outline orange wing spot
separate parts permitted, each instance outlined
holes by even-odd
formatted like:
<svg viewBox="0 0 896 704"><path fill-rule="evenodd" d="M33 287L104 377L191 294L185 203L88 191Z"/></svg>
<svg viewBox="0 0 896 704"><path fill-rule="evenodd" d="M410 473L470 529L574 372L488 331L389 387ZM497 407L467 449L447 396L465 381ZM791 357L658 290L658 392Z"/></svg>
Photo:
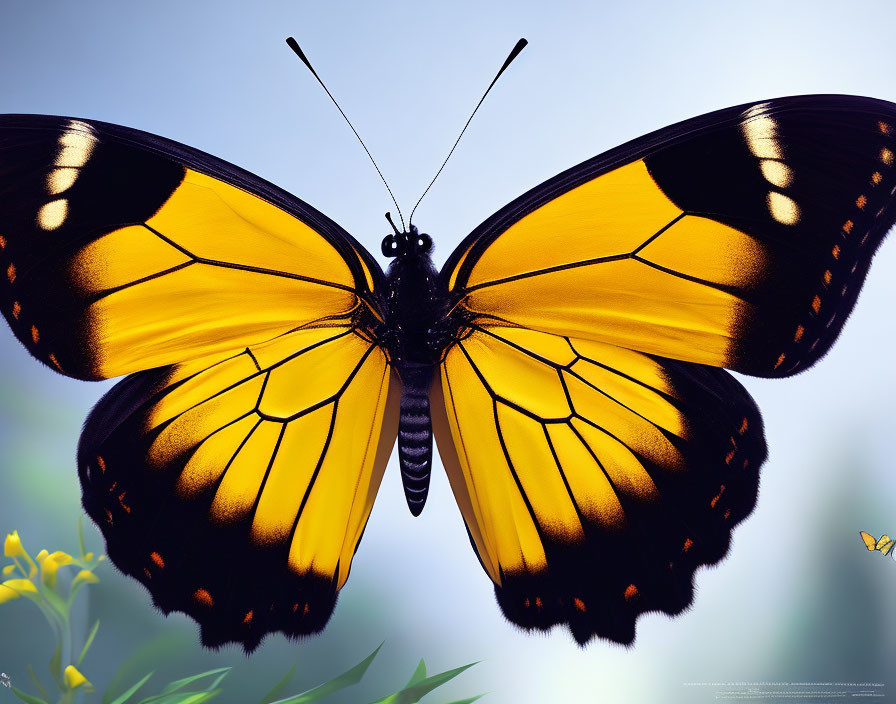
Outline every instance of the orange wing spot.
<svg viewBox="0 0 896 704"><path fill-rule="evenodd" d="M114 491L117 486L117 481L114 481L110 487L109 486L109 491L110 493Z"/></svg>
<svg viewBox="0 0 896 704"><path fill-rule="evenodd" d="M154 551L150 554L150 558L160 569L164 569L165 565L164 559L162 557L158 552Z"/></svg>
<svg viewBox="0 0 896 704"><path fill-rule="evenodd" d="M710 504L711 508L714 508L721 497L725 490L725 486L726 485L722 484L718 493L711 501Z"/></svg>
<svg viewBox="0 0 896 704"><path fill-rule="evenodd" d="M209 608L214 605L214 601L210 593L205 589L200 588L195 591L193 595L194 600L200 604Z"/></svg>
<svg viewBox="0 0 896 704"><path fill-rule="evenodd" d="M811 304L812 308L816 314L820 311L821 302L820 298L817 294L813 299Z"/></svg>
<svg viewBox="0 0 896 704"><path fill-rule="evenodd" d="M835 244L832 249L831 253L834 259L839 259L840 251L840 246Z"/></svg>
<svg viewBox="0 0 896 704"><path fill-rule="evenodd" d="M18 319L22 309L21 305L18 301L14 301L12 310L12 314L15 319Z"/></svg>
<svg viewBox="0 0 896 704"><path fill-rule="evenodd" d="M639 595L639 591L634 584L630 584L626 589L624 593L624 597L627 602L635 598Z"/></svg>
<svg viewBox="0 0 896 704"><path fill-rule="evenodd" d="M774 369L776 369L783 363L786 358L786 353L781 353L774 366Z"/></svg>
<svg viewBox="0 0 896 704"><path fill-rule="evenodd" d="M107 519L107 523L110 525L114 525L114 521L113 516L111 512L107 507L105 511Z"/></svg>
<svg viewBox="0 0 896 704"><path fill-rule="evenodd" d="M882 176L880 172L874 172L872 175L871 179L873 184L876 185L880 183L882 179Z"/></svg>
<svg viewBox="0 0 896 704"><path fill-rule="evenodd" d="M847 234L851 233L852 230L854 226L854 224L851 220L847 220L842 227L842 230Z"/></svg>
<svg viewBox="0 0 896 704"><path fill-rule="evenodd" d="M152 576L150 572L147 568L144 568L144 573L147 578L148 579L152 579Z"/></svg>
<svg viewBox="0 0 896 704"><path fill-rule="evenodd" d="M129 505L126 504L123 500L127 492L123 492L118 495L118 499L119 503L124 510L129 514L131 513L131 509Z"/></svg>
<svg viewBox="0 0 896 704"><path fill-rule="evenodd" d="M890 134L891 128L888 123L882 121L878 121L878 127L881 133L886 134Z"/></svg>
<svg viewBox="0 0 896 704"><path fill-rule="evenodd" d="M729 518L731 514L731 510L729 507L724 513L723 517L724 517L725 520L729 519Z"/></svg>
<svg viewBox="0 0 896 704"><path fill-rule="evenodd" d="M303 616L307 616L309 614L310 610L310 603L306 602L304 605L303 610Z"/></svg>
<svg viewBox="0 0 896 704"><path fill-rule="evenodd" d="M543 607L543 603L541 598L536 596L535 601L535 606L540 609Z"/></svg>
<svg viewBox="0 0 896 704"><path fill-rule="evenodd" d="M40 338L39 332L36 326L32 325L31 328L31 337L35 345L39 342Z"/></svg>
<svg viewBox="0 0 896 704"><path fill-rule="evenodd" d="M688 538L684 541L683 548L683 552L687 553L693 547L694 543L692 539Z"/></svg>
<svg viewBox="0 0 896 704"><path fill-rule="evenodd" d="M802 325L798 325L795 331L794 338L794 342L799 342L803 336L805 330Z"/></svg>
<svg viewBox="0 0 896 704"><path fill-rule="evenodd" d="M524 606L526 609L530 608L531 604L531 603L528 597L524 600Z"/></svg>
<svg viewBox="0 0 896 704"><path fill-rule="evenodd" d="M48 358L51 363L61 372L63 371L63 370L57 359L54 354L51 353Z"/></svg>
<svg viewBox="0 0 896 704"><path fill-rule="evenodd" d="M856 206L861 209L864 209L867 203L867 199L865 195L860 195L856 200Z"/></svg>
<svg viewBox="0 0 896 704"><path fill-rule="evenodd" d="M243 624L251 624L252 621L254 616L254 611L250 610L245 615L243 620Z"/></svg>
<svg viewBox="0 0 896 704"><path fill-rule="evenodd" d="M748 430L749 426L748 419L745 417L743 420L738 432L739 432L740 435L744 435L747 430Z"/></svg>
<svg viewBox="0 0 896 704"><path fill-rule="evenodd" d="M1 234L0 236L0 250L5 249L5 248L7 241Z"/></svg>
<svg viewBox="0 0 896 704"><path fill-rule="evenodd" d="M101 456L97 456L97 464L102 472L105 473L106 471L106 465L104 460Z"/></svg>
<svg viewBox="0 0 896 704"><path fill-rule="evenodd" d="M745 458L743 462L742 468L745 469L747 469L748 465L749 464L748 459Z"/></svg>
<svg viewBox="0 0 896 704"><path fill-rule="evenodd" d="M729 466L735 455L736 453L736 449L733 449L726 454L725 459L725 463Z"/></svg>
<svg viewBox="0 0 896 704"><path fill-rule="evenodd" d="M14 282L16 278L16 268L14 264L10 263L7 268L6 273L8 279L10 283Z"/></svg>
<svg viewBox="0 0 896 704"><path fill-rule="evenodd" d="M892 151L886 148L882 148L879 157L882 162L887 165L891 165L893 163L894 155Z"/></svg>
<svg viewBox="0 0 896 704"><path fill-rule="evenodd" d="M830 284L830 283L832 279L832 273L830 270L826 270L823 275L823 279L825 284Z"/></svg>
<svg viewBox="0 0 896 704"><path fill-rule="evenodd" d="M292 607L292 611L293 613L297 613L299 605L298 603L294 603Z"/></svg>
<svg viewBox="0 0 896 704"><path fill-rule="evenodd" d="M585 603L579 598L574 598L574 606L579 612L586 613L586 608Z"/></svg>

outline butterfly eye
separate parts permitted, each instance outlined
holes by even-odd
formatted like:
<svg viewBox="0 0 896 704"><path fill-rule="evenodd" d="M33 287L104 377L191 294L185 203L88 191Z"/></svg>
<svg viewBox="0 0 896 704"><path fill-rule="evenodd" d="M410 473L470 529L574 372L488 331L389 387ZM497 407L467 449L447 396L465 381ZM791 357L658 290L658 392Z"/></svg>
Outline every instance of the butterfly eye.
<svg viewBox="0 0 896 704"><path fill-rule="evenodd" d="M397 244L394 235L388 235L383 240L381 244L381 250L384 256L391 257L396 256L397 252Z"/></svg>
<svg viewBox="0 0 896 704"><path fill-rule="evenodd" d="M423 233L418 235L417 240L417 246L424 252L428 252L432 249L433 243L431 237L427 234Z"/></svg>

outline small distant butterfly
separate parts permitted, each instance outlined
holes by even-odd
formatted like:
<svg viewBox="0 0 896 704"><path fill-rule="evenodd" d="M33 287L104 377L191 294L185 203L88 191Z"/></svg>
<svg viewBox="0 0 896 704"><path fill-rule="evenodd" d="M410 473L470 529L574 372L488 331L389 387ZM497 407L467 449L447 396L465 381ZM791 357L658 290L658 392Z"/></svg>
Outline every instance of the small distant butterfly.
<svg viewBox="0 0 896 704"><path fill-rule="evenodd" d="M832 347L857 299L874 253L896 218L896 104L864 97L817 95L780 98L724 109L659 130L560 173L503 208L470 233L437 272L430 257L433 239L409 224L381 241L388 271L336 222L281 189L220 159L156 135L92 120L32 115L0 116L0 307L14 334L38 360L59 373L86 381L126 376L92 409L81 436L77 459L85 509L105 534L109 556L122 571L143 583L162 611L183 610L199 623L205 645L239 642L249 651L270 631L298 636L322 630L344 585L395 442L408 507L417 516L427 500L434 436L472 545L507 618L527 630L565 624L580 644L597 637L630 644L638 616L649 610L677 614L692 602L694 570L725 556L733 527L752 511L766 449L760 412L746 390L724 368L759 377L786 377L810 367Z"/></svg>
<svg viewBox="0 0 896 704"><path fill-rule="evenodd" d="M879 539L875 539L872 535L860 530L860 536L869 551L879 550L885 556L889 555L896 560L896 553L891 552L896 545L896 540L892 539L884 533Z"/></svg>

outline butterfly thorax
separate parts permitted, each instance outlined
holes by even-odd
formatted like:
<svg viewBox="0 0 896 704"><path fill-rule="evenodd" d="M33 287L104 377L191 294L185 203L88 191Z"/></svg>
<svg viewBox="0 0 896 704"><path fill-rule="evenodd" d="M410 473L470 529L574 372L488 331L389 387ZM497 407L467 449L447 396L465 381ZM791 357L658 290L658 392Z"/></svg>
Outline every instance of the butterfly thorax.
<svg viewBox="0 0 896 704"><path fill-rule="evenodd" d="M441 351L441 328L445 325L444 296L440 295L437 272L429 254L432 248L432 240L412 226L410 232L387 236L382 243L383 254L394 257L387 272L387 310L380 340L389 353L390 360L402 383L398 445L402 477L406 498L412 514L417 515L423 510L428 490L432 457L432 431L429 401L429 391Z"/></svg>

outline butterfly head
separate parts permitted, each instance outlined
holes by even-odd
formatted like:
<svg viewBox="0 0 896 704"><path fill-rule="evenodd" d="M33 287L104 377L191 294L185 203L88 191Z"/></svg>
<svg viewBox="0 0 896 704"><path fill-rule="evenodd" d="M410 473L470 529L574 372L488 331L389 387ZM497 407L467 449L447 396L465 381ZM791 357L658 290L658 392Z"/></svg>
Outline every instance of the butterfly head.
<svg viewBox="0 0 896 704"><path fill-rule="evenodd" d="M433 243L431 237L427 234L419 232L416 226L410 225L410 232L397 232L387 235L383 240L381 246L383 255L387 257L405 257L421 254L428 254L432 249Z"/></svg>

